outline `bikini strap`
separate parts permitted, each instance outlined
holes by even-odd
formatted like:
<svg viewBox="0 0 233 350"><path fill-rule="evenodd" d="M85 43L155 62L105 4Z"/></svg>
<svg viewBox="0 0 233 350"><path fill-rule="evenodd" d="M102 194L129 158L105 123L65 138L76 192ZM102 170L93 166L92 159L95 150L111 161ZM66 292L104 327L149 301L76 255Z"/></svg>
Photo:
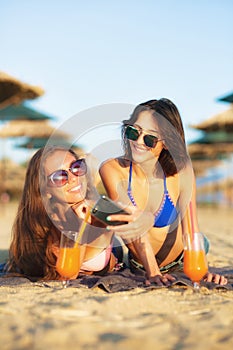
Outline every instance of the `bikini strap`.
<svg viewBox="0 0 233 350"><path fill-rule="evenodd" d="M132 161L130 162L129 175L128 184L127 193L130 200L132 204L136 207L137 205L135 201L133 196L131 187L132 175Z"/></svg>
<svg viewBox="0 0 233 350"><path fill-rule="evenodd" d="M130 165L129 171L128 186L127 191L130 192L131 192L131 188L132 174L132 162L131 160Z"/></svg>
<svg viewBox="0 0 233 350"><path fill-rule="evenodd" d="M168 193L166 181L166 177L164 173L164 193Z"/></svg>

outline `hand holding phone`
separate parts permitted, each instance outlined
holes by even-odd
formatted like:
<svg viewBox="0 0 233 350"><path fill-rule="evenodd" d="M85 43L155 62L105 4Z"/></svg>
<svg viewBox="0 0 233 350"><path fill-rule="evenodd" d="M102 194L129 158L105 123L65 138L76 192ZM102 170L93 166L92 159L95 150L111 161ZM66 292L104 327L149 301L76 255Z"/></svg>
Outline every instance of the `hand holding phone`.
<svg viewBox="0 0 233 350"><path fill-rule="evenodd" d="M107 217L110 215L119 214L128 215L130 214L118 205L118 204L107 197L103 195L102 195L96 203L92 209L91 214L95 219L101 222L107 226L109 225L114 226L126 224L129 223L126 221L107 221Z"/></svg>

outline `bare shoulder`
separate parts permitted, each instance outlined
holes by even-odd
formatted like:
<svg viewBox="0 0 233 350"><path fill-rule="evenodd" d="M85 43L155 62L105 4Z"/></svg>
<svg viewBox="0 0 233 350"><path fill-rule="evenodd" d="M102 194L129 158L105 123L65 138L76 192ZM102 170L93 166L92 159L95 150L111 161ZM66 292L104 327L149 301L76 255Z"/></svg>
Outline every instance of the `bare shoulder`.
<svg viewBox="0 0 233 350"><path fill-rule="evenodd" d="M107 192L108 196L114 200L119 200L119 195L125 192L124 187L124 181L127 177L128 168L127 165L127 161L126 161L121 158L113 158L115 159L110 159L101 164L99 171L102 181ZM128 161L128 165L129 167L129 163Z"/></svg>
<svg viewBox="0 0 233 350"><path fill-rule="evenodd" d="M195 176L194 173L193 169L192 164L190 161L179 173L179 177L180 176L187 179L193 180Z"/></svg>
<svg viewBox="0 0 233 350"><path fill-rule="evenodd" d="M117 157L119 158L112 158L105 161L100 165L100 169L99 170L100 174L102 174L106 172L120 172L120 173L129 166L129 161L128 161L122 157Z"/></svg>
<svg viewBox="0 0 233 350"><path fill-rule="evenodd" d="M186 167L181 170L178 174L179 176L179 182L180 190L183 191L191 191L195 182L195 177L191 162L190 164L189 162Z"/></svg>

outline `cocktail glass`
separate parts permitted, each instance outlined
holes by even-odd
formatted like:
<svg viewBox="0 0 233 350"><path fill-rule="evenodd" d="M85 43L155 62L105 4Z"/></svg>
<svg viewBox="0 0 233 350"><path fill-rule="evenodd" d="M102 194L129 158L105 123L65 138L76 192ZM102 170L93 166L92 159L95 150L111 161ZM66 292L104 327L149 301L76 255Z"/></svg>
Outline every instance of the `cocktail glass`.
<svg viewBox="0 0 233 350"><path fill-rule="evenodd" d="M62 280L64 289L69 285L70 281L73 277L79 273L80 267L80 247L77 241L78 237L78 232L74 231L62 231L61 234L59 254L56 264L56 270L60 275L63 281Z"/></svg>
<svg viewBox="0 0 233 350"><path fill-rule="evenodd" d="M204 237L202 233L186 233L184 236L184 273L190 278L193 283L194 288L197 292L200 287L200 283L201 279L205 276L208 271L208 265L204 247Z"/></svg>

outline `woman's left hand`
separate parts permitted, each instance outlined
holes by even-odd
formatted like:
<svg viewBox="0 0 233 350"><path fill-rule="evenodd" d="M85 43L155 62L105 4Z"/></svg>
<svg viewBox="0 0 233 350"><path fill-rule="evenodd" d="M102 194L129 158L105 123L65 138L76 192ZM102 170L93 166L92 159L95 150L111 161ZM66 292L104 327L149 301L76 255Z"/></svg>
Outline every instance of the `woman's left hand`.
<svg viewBox="0 0 233 350"><path fill-rule="evenodd" d="M224 285L227 284L228 280L223 275L211 273L209 271L204 278L203 280L206 282L213 282L220 285Z"/></svg>
<svg viewBox="0 0 233 350"><path fill-rule="evenodd" d="M133 241L133 240L138 238L147 232L153 227L154 223L154 216L151 212L147 211L142 211L137 208L131 206L126 209L132 212L128 215L121 214L117 215L109 215L108 218L109 224L106 228L113 231L128 243ZM126 221L129 223L127 224L115 226L111 226L111 221Z"/></svg>

